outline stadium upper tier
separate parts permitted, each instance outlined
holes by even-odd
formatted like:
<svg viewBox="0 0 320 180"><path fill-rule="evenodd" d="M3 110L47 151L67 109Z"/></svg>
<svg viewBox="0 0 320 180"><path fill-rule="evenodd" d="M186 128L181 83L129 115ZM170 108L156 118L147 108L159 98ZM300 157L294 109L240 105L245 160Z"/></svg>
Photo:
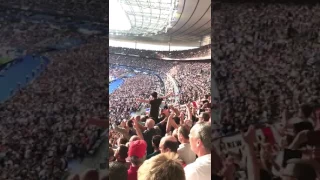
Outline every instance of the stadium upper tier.
<svg viewBox="0 0 320 180"><path fill-rule="evenodd" d="M146 50L136 49L117 47L109 47L109 53L114 54L119 54L132 55L149 58L160 59L182 59L180 60L193 58L194 59L211 59L211 45L208 45L195 49L180 51L156 51Z"/></svg>
<svg viewBox="0 0 320 180"><path fill-rule="evenodd" d="M111 28L109 36L110 38L127 40L127 39L141 41L146 41L168 43L168 42L175 43L197 43L202 40L211 33L211 0L178 0L180 1L174 0L138 0L134 1L120 0L118 1L121 6L118 11L114 10L118 7L114 6L110 11L110 26L115 27L119 24L118 28ZM128 29L124 28L125 24L129 24ZM122 22L119 18L124 17ZM113 10L115 14L112 13Z"/></svg>

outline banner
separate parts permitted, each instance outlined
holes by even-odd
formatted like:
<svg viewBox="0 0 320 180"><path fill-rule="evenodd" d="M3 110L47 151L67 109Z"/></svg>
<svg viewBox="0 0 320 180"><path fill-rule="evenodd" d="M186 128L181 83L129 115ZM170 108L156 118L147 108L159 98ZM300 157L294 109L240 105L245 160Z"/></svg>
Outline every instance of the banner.
<svg viewBox="0 0 320 180"><path fill-rule="evenodd" d="M244 144L243 139L240 133L238 133L236 134L222 137L217 140L213 142L213 146L215 147L218 152L231 152L238 153ZM275 127L271 126L269 127L265 127L258 129L256 129L256 142L259 143L268 143L272 144L276 143L278 144L281 142L277 142L275 136L277 136Z"/></svg>

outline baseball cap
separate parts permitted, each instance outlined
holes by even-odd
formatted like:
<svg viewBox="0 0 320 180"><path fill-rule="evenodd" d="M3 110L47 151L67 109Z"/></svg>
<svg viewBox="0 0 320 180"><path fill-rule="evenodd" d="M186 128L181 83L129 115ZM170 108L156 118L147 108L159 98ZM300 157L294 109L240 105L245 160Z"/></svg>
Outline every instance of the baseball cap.
<svg viewBox="0 0 320 180"><path fill-rule="evenodd" d="M146 154L147 145L145 141L143 140L138 140L130 142L129 147L128 156L130 157L135 156L139 158L143 158Z"/></svg>

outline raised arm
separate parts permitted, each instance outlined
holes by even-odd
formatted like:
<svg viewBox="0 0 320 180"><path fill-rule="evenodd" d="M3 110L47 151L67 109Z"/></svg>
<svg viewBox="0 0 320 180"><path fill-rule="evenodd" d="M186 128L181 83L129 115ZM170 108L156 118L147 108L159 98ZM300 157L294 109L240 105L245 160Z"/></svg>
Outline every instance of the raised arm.
<svg viewBox="0 0 320 180"><path fill-rule="evenodd" d="M180 125L183 125L184 123L185 116L183 111L182 113L181 111L180 116Z"/></svg>
<svg viewBox="0 0 320 180"><path fill-rule="evenodd" d="M189 121L190 120L192 120L192 112L190 108L191 104L192 103L188 103L187 105L186 103L186 108Z"/></svg>
<svg viewBox="0 0 320 180"><path fill-rule="evenodd" d="M256 137L255 130L254 126L250 126L247 132L248 133L242 134L242 136L246 147L247 157L247 162L248 176L248 180L259 180L260 178L260 169L256 155L254 149L254 144Z"/></svg>
<svg viewBox="0 0 320 180"><path fill-rule="evenodd" d="M180 116L180 112L179 109L172 106L171 107L170 109L178 116Z"/></svg>
<svg viewBox="0 0 320 180"><path fill-rule="evenodd" d="M166 134L169 134L171 131L171 122L173 118L173 114L170 114L168 118L168 119L166 127Z"/></svg>
<svg viewBox="0 0 320 180"><path fill-rule="evenodd" d="M129 135L127 131L123 128L121 128L115 124L112 125L112 126L115 132L121 133L123 135L127 138Z"/></svg>
<svg viewBox="0 0 320 180"><path fill-rule="evenodd" d="M138 99L135 100L142 103L150 103L150 100Z"/></svg>
<svg viewBox="0 0 320 180"><path fill-rule="evenodd" d="M173 95L173 92L170 93L165 96L161 97L159 98L165 99Z"/></svg>
<svg viewBox="0 0 320 180"><path fill-rule="evenodd" d="M141 140L144 140L144 138L140 128L139 129L139 124L137 120L135 119L133 119L134 123L134 127L138 136Z"/></svg>

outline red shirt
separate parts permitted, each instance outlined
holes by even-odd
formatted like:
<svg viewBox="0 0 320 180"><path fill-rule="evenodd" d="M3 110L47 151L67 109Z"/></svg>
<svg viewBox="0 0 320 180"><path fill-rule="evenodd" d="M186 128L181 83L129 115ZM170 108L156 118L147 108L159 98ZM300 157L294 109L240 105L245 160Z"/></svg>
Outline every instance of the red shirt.
<svg viewBox="0 0 320 180"><path fill-rule="evenodd" d="M137 176L137 172L139 168L140 167L134 167L130 165L130 167L127 172L128 172L128 176L127 180L138 180Z"/></svg>

